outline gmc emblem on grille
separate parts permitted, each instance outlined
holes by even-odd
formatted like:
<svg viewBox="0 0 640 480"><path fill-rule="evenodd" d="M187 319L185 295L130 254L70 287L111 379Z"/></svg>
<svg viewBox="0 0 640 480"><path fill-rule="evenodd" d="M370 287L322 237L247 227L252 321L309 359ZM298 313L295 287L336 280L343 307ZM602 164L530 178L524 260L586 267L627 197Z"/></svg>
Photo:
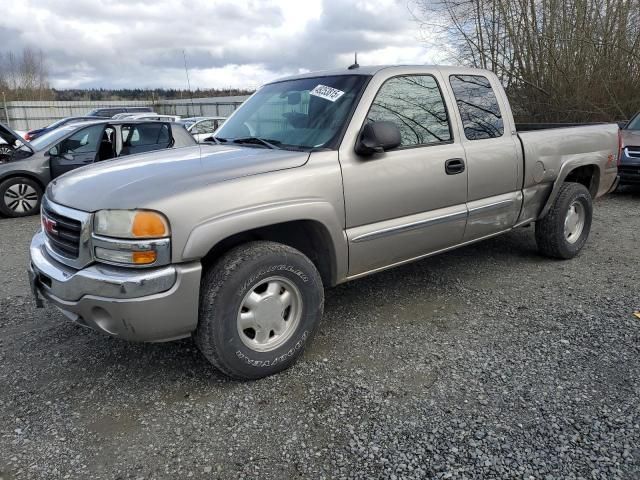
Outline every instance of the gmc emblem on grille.
<svg viewBox="0 0 640 480"><path fill-rule="evenodd" d="M52 234L56 234L58 233L56 229L57 223L57 222L45 216L42 216L42 222L43 230L47 233Z"/></svg>

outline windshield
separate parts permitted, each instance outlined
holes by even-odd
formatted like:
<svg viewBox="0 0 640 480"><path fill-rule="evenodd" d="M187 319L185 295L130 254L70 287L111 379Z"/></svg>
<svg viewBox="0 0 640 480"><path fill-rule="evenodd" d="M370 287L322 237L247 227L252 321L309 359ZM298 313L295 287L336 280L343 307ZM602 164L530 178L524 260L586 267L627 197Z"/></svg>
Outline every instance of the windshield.
<svg viewBox="0 0 640 480"><path fill-rule="evenodd" d="M234 113L217 132L216 137L221 141L230 141L252 137L264 139L281 148L288 146L299 148L335 148L333 144L342 131L351 113L353 105L360 94L369 77L360 75L338 75L285 81L266 85L259 90Z"/></svg>
<svg viewBox="0 0 640 480"><path fill-rule="evenodd" d="M68 125L51 130L44 134L31 141L30 144L37 150L41 150L61 139L76 128L78 128L74 125Z"/></svg>
<svg viewBox="0 0 640 480"><path fill-rule="evenodd" d="M640 113L637 113L631 120L624 129L631 130L640 130Z"/></svg>

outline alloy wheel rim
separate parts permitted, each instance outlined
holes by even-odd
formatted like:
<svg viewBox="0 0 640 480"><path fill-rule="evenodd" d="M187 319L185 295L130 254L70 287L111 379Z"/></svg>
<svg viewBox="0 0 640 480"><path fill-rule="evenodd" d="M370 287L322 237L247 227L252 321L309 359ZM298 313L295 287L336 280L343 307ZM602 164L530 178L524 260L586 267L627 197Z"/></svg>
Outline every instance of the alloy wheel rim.
<svg viewBox="0 0 640 480"><path fill-rule="evenodd" d="M4 201L6 206L12 211L18 213L26 213L36 208L38 201L38 195L35 189L30 185L22 183L18 183L8 187L4 195Z"/></svg>
<svg viewBox="0 0 640 480"><path fill-rule="evenodd" d="M259 281L248 291L241 302L237 317L237 329L241 340L245 346L257 352L268 352L277 349L289 340L295 333L301 320L302 308L302 297L298 288L287 278L280 276L274 276Z"/></svg>
<svg viewBox="0 0 640 480"><path fill-rule="evenodd" d="M584 207L581 202L576 201L569 207L564 223L564 233L566 241L572 244L578 241L584 228L586 215Z"/></svg>

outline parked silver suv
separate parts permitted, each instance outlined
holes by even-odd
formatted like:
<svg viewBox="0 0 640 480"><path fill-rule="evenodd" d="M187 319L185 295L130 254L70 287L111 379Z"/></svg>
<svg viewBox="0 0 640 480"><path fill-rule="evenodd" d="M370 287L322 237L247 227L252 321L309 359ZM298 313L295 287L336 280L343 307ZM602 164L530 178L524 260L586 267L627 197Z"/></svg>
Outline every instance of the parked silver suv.
<svg viewBox="0 0 640 480"><path fill-rule="evenodd" d="M535 222L538 247L548 257L567 259L576 256L587 240L592 220L592 199L611 190L617 178L618 125L599 125L517 133L506 96L496 77L488 71L447 67L408 66L363 68L299 75L265 85L240 107L215 134L218 144L162 151L97 165L52 181L42 208L42 229L31 243L31 284L39 303L43 297L78 323L127 340L164 341L193 335L203 354L224 373L239 378L260 378L293 365L317 329L323 312L324 288L464 245Z"/></svg>

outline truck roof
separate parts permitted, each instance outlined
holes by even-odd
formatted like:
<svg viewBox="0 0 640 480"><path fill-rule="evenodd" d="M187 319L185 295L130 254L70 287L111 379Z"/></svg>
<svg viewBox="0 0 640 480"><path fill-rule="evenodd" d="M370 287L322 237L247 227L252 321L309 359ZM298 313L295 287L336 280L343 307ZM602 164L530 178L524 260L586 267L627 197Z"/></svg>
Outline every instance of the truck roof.
<svg viewBox="0 0 640 480"><path fill-rule="evenodd" d="M349 75L355 75L372 76L383 70L398 70L399 73L408 70L416 71L421 69L430 70L436 69L442 72L452 71L450 72L461 73L476 74L482 71L487 71L482 69L456 66L424 65L414 65L408 64L406 65L382 65L360 66L354 69L344 68L309 72L280 78L268 83L277 83L283 81L298 79L320 77L326 76Z"/></svg>

